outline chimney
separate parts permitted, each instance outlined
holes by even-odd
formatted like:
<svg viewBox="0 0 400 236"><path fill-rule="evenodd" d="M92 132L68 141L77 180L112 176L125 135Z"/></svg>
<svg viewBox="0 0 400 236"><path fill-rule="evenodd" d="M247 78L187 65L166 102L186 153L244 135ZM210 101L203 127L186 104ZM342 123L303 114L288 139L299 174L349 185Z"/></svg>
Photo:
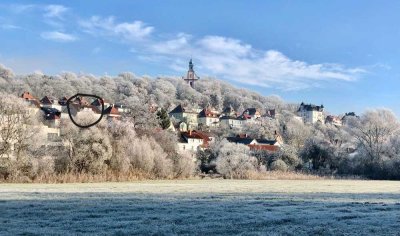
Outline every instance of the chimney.
<svg viewBox="0 0 400 236"><path fill-rule="evenodd" d="M192 134L192 130L190 128L189 132L189 136L193 135Z"/></svg>

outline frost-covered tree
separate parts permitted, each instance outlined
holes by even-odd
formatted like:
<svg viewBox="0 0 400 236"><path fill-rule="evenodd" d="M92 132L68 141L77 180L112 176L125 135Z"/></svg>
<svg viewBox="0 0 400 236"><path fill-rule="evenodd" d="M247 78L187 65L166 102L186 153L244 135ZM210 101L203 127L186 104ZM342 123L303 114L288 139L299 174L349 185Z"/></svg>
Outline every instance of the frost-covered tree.
<svg viewBox="0 0 400 236"><path fill-rule="evenodd" d="M310 137L311 133L311 129L301 121L294 118L292 118L289 122L284 125L283 132L284 141L298 150L300 150L303 146L304 145L306 140Z"/></svg>
<svg viewBox="0 0 400 236"><path fill-rule="evenodd" d="M61 125L61 137L67 149L68 163L67 171L70 171L78 173L85 173L98 174L104 172L107 168L106 162L112 157L112 148L110 140L105 128L105 122L101 122L96 126L85 129L78 128L69 121L64 121Z"/></svg>
<svg viewBox="0 0 400 236"><path fill-rule="evenodd" d="M250 150L247 146L240 144L229 143L225 143L219 150L218 155L216 162L216 168L218 172L227 178L234 178L243 179L248 178L251 173L256 171L258 164L256 158L250 155Z"/></svg>
<svg viewBox="0 0 400 236"><path fill-rule="evenodd" d="M392 111L385 109L369 110L363 114L360 119L355 118L351 119L348 123L350 128L349 131L357 140L360 147L365 153L367 156L367 161L371 162L381 159L385 152L385 144L390 141L391 137L399 130L399 123L396 117Z"/></svg>
<svg viewBox="0 0 400 236"><path fill-rule="evenodd" d="M40 125L40 112L36 113L31 110L26 102L14 96L0 93L0 173L3 177L12 176L19 176L23 172L27 173L31 171L33 166L32 159L38 156L46 138Z"/></svg>

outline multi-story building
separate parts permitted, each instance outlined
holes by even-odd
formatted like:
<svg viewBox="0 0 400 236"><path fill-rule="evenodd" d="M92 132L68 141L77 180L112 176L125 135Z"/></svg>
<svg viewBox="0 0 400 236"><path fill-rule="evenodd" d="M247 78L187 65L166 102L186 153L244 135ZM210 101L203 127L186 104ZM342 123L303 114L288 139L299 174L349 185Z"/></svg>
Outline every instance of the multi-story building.
<svg viewBox="0 0 400 236"><path fill-rule="evenodd" d="M246 121L246 119L242 117L230 116L223 116L219 118L221 124L225 125L231 128L238 128L238 129L242 128L242 127Z"/></svg>
<svg viewBox="0 0 400 236"><path fill-rule="evenodd" d="M323 113L324 109L324 105L318 106L310 104L305 104L302 102L297 112L298 116L300 116L303 120L304 123L308 123L311 124L318 122L324 123L324 115Z"/></svg>
<svg viewBox="0 0 400 236"><path fill-rule="evenodd" d="M219 125L219 118L220 114L216 111L212 110L208 108L204 108L199 114L198 123L204 126L209 127L218 127Z"/></svg>
<svg viewBox="0 0 400 236"><path fill-rule="evenodd" d="M188 127L186 128L191 129L197 129L198 125L198 111L194 109L187 109L182 106L183 105L178 105L178 106L174 108L170 113L169 111L169 116L174 119L178 122L184 122L186 123Z"/></svg>
<svg viewBox="0 0 400 236"><path fill-rule="evenodd" d="M47 96L43 97L40 101L40 102L42 105L42 107L53 108L58 110L59 111L63 110L62 109L62 106L59 104L58 99L54 98L50 96Z"/></svg>
<svg viewBox="0 0 400 236"><path fill-rule="evenodd" d="M213 137L209 134L204 132L192 130L187 131L189 132L181 132L180 135L181 135L180 139L178 143L178 151L181 152L191 152L193 153L200 149L203 149L208 147L209 143L213 141Z"/></svg>

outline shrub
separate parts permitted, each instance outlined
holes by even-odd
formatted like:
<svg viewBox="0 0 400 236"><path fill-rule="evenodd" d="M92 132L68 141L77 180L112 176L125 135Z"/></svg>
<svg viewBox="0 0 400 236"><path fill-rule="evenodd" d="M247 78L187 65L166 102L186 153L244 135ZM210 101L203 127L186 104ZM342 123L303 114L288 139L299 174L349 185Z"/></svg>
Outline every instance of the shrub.
<svg viewBox="0 0 400 236"><path fill-rule="evenodd" d="M273 161L270 166L271 170L278 171L287 171L288 169L288 167L284 161L280 159L276 159L278 160Z"/></svg>

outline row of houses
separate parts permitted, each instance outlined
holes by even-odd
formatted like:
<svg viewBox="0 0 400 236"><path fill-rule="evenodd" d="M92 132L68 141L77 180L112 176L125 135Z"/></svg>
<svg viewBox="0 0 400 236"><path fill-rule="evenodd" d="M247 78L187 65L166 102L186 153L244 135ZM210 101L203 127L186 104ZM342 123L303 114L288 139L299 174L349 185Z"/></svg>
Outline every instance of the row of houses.
<svg viewBox="0 0 400 236"><path fill-rule="evenodd" d="M261 119L265 118L270 119L276 119L276 113L275 109L267 110L263 115L260 109L254 108L247 108L243 113L238 113L231 107L227 107L221 113L210 108L198 109L188 109L181 105L177 105L169 114L172 121L176 126L180 135L178 146L179 152L194 152L200 149L204 149L208 148L209 143L213 141L214 139L211 133L197 130L203 127L219 127L222 123L232 128L241 128L245 123L250 122L256 123ZM305 123L311 124L319 122L333 125L339 127L350 117L357 117L354 112L347 113L342 117L330 115L325 117L323 105L319 106L301 103L297 112L297 118ZM283 143L282 137L275 131L275 136L273 140L262 139L254 137L250 137L245 134L238 135L234 137L226 137L226 140L234 143L247 145L252 150L260 150L274 152L278 151Z"/></svg>
<svg viewBox="0 0 400 236"><path fill-rule="evenodd" d="M221 112L211 108L197 109L194 108L190 109L185 107L180 104L169 112L170 117L179 130L184 131L208 127L218 127L221 125L225 125L231 128L242 128L245 123L252 122L256 122L266 118L269 119L276 119L276 109L267 109L263 114L261 109L255 108L247 108L244 112L240 113L236 112L231 106L227 107ZM349 116L356 116L354 112L347 113L342 117L331 115L324 116L324 105L319 106L311 104L307 104L301 103L298 109L296 118L307 124L313 124L318 122L337 126L341 126Z"/></svg>
<svg viewBox="0 0 400 236"><path fill-rule="evenodd" d="M327 124L330 124L338 127L341 126L347 122L350 117L353 117L358 118L358 116L353 112L346 113L341 117L333 115L327 115L326 118L323 112L324 112L324 107L323 105L319 106L311 104L305 104L302 102L299 107L297 114L304 122L304 123L313 124L319 122Z"/></svg>
<svg viewBox="0 0 400 236"><path fill-rule="evenodd" d="M241 128L245 123L250 122L255 122L259 119L263 117L271 119L275 119L275 110L269 110L262 116L261 110L257 108L247 108L244 112L240 113L236 112L231 106L227 107L221 112L215 110L209 107L202 109L196 109L194 108L190 109L186 108L180 104L168 113L170 117L173 121L173 123L178 124L179 130L184 131L196 129L203 127L218 127L223 124L231 128Z"/></svg>
<svg viewBox="0 0 400 236"><path fill-rule="evenodd" d="M195 130L190 130L185 132L180 132L180 138L178 142L178 151L184 154L184 152L193 154L197 151L207 149L209 146L215 139L212 134L207 132ZM233 137L226 137L225 139L230 142L238 144L242 144L248 146L251 150L255 151L256 150L274 152L278 151L283 143L282 137L279 134L275 133L275 139L271 140L250 137L246 134L240 134Z"/></svg>
<svg viewBox="0 0 400 236"><path fill-rule="evenodd" d="M43 117L43 125L42 129L47 135L47 146L53 146L60 145L60 124L63 119L67 121L70 119L67 107L67 97L63 97L58 99L50 96L45 96L40 99L38 99L28 92L24 92L20 97L26 101L29 105L29 112L33 115L40 113ZM122 114L128 111L123 105L110 103L106 101L98 99L91 101L83 97L76 97L69 105L72 117L76 117L82 114L86 114L89 112L95 116L93 117L100 117L102 112L101 109L103 103L105 108L102 115L111 120L120 118Z"/></svg>

